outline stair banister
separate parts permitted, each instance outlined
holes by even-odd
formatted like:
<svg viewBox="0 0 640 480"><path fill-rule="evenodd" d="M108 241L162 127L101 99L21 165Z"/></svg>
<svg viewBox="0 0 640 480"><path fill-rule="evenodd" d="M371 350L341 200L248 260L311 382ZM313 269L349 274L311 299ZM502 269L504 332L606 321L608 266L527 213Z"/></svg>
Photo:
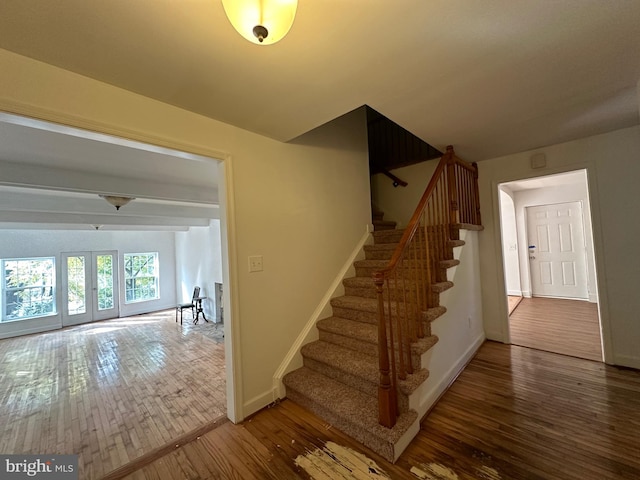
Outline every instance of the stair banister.
<svg viewBox="0 0 640 480"><path fill-rule="evenodd" d="M452 146L448 146L435 171L387 267L373 274L378 302L378 341L380 380L378 391L379 405L379 424L391 429L395 424L398 413L397 382L413 372L411 343L425 336L423 322L428 308L437 304L433 287L438 280L439 261L445 259L452 225L467 224L480 225L479 200L477 184L477 164L470 165L456 157Z"/></svg>

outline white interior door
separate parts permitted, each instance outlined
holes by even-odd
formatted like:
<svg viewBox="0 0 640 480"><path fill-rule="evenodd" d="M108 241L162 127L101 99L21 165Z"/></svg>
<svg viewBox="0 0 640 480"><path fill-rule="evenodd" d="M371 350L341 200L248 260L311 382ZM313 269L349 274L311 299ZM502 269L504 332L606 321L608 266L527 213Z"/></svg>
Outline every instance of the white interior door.
<svg viewBox="0 0 640 480"><path fill-rule="evenodd" d="M543 296L588 299L586 267L586 251L581 201L566 203L527 207L527 225L532 294L536 296Z"/></svg>
<svg viewBox="0 0 640 480"><path fill-rule="evenodd" d="M75 252L63 254L63 326L75 325L119 316L119 309L117 265L118 256L116 251L107 251L103 252Z"/></svg>

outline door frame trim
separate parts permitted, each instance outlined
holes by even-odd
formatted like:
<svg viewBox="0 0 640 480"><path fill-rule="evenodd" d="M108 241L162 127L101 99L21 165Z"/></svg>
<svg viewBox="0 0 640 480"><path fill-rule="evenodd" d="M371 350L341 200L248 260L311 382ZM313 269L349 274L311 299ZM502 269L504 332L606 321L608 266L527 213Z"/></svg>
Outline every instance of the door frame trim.
<svg viewBox="0 0 640 480"><path fill-rule="evenodd" d="M596 288L598 295L598 310L599 314L604 362L611 365L615 364L611 331L607 285L605 271L602 222L601 218L596 166L594 161L588 160L586 161L555 167L548 167L541 171L532 171L525 174L517 174L506 172L499 177L491 180L491 207L494 214L493 230L494 236L495 257L501 261L496 262L498 291L502 292L503 300L499 302L497 307L500 314L501 334L504 343L510 344L509 320L505 276L502 235L501 236L502 222L500 211L500 200L499 193L501 184L515 181L531 179L557 174L585 170L587 175L587 185L590 208L595 266Z"/></svg>

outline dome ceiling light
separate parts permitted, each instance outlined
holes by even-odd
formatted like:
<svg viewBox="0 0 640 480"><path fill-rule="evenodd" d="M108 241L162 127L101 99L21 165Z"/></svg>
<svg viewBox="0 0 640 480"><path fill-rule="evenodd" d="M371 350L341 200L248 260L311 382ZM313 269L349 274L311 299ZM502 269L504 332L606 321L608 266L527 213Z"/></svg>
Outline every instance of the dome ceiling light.
<svg viewBox="0 0 640 480"><path fill-rule="evenodd" d="M295 17L297 6L297 0L222 0L223 7L228 18L235 29L246 39L255 44L264 45L274 44L286 36L292 25Z"/></svg>

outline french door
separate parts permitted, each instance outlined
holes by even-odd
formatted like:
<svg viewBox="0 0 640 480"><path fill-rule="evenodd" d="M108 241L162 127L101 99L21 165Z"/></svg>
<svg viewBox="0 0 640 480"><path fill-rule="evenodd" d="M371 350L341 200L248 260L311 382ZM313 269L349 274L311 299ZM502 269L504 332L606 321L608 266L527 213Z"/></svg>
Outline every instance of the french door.
<svg viewBox="0 0 640 480"><path fill-rule="evenodd" d="M119 316L118 261L117 251L97 251L95 252L71 252L62 254L63 272L63 326L75 325Z"/></svg>

